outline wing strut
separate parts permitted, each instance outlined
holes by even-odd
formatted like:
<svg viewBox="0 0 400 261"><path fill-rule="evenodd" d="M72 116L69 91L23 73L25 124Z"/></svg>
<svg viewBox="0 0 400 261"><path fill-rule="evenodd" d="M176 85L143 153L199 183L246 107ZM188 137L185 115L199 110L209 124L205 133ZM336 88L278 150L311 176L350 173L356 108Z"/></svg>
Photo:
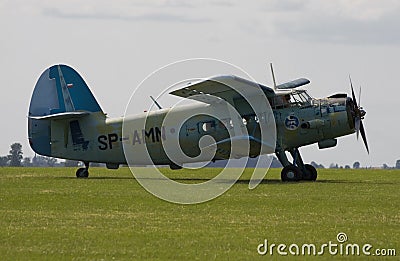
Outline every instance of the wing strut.
<svg viewBox="0 0 400 261"><path fill-rule="evenodd" d="M274 90L276 91L276 85L277 87L276 82L276 81L273 68L273 64L271 63L270 62L270 67L272 75L273 83Z"/></svg>
<svg viewBox="0 0 400 261"><path fill-rule="evenodd" d="M162 109L161 105L151 96L150 97L155 104L158 108L158 109Z"/></svg>

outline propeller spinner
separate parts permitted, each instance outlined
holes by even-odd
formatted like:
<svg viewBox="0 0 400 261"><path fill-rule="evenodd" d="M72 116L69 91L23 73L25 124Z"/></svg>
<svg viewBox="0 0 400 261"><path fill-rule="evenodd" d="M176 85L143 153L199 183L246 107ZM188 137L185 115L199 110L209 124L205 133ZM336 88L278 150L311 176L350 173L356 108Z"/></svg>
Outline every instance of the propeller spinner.
<svg viewBox="0 0 400 261"><path fill-rule="evenodd" d="M369 149L368 145L364 126L362 122L366 113L366 112L362 107L357 104L357 102L353 87L352 81L350 76L349 75L351 89L353 102L353 107L352 109L354 114L353 115L355 127L355 129L357 133L357 140L359 136L360 131L365 146L368 153L369 155ZM360 90L360 99L358 100L361 100L361 87Z"/></svg>

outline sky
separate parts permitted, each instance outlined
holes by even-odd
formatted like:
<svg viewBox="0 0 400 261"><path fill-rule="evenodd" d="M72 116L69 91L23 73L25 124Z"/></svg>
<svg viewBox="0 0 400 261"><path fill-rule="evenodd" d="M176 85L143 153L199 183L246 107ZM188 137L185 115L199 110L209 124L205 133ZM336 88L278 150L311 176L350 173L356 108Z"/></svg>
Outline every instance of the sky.
<svg viewBox="0 0 400 261"><path fill-rule="evenodd" d="M24 156L34 156L27 141L27 113L32 92L37 79L43 71L51 65L61 63L70 65L83 76L103 109L111 117L122 116L133 90L150 74L161 67L180 60L195 58L211 58L225 61L241 68L259 82L273 86L268 63L273 62L277 81L281 83L304 76L312 81L307 87L310 95L322 98L335 93L350 93L348 77L350 73L357 91L362 86L361 104L367 112L364 122L370 150L369 156L360 140L354 135L339 138L336 148L320 150L314 145L301 148L303 159L308 162L313 161L329 166L332 162L344 165L359 161L362 166L381 166L385 163L392 167L400 157L398 133L400 126L397 108L400 90L397 84L400 66L400 2L386 0L322 1L318 0L212 1L139 1L117 0L113 1L95 0L42 1L0 0L0 66L2 123L0 145L0 155L7 155L12 143L19 142L23 145ZM152 101L146 96L135 104L138 113L149 107ZM172 100L163 96L160 101L166 108ZM160 93L168 86L159 86ZM157 91L152 89L152 95L157 96ZM222 73L216 70L213 76Z"/></svg>

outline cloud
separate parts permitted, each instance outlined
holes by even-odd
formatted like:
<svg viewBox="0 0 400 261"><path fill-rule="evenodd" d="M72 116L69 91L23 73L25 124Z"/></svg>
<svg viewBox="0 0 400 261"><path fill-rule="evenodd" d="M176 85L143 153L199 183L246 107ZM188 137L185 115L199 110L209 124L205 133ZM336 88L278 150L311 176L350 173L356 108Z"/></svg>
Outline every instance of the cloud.
<svg viewBox="0 0 400 261"><path fill-rule="evenodd" d="M198 15L194 17L190 14L194 12L198 7L202 7L203 3L199 1L169 0L156 0L152 1L142 0L116 0L111 2L106 0L89 0L85 1L73 0L50 1L52 0L30 1L15 0L13 1L0 2L0 14L13 15L36 16L44 15L50 17L65 19L81 19L104 20L137 21L152 21L182 23L199 23L210 21L203 16Z"/></svg>
<svg viewBox="0 0 400 261"><path fill-rule="evenodd" d="M309 41L336 43L349 44L400 44L400 36L397 32L400 22L400 18L394 14L385 16L375 20L357 20L349 17L325 16L320 14L314 16L303 18L297 21L290 20L276 21L275 25L276 31L280 34L290 38Z"/></svg>
<svg viewBox="0 0 400 261"><path fill-rule="evenodd" d="M213 6L220 7L230 7L230 8L235 6L236 5L232 2L234 1L226 1L220 0L222 1L211 1L211 3L209 3Z"/></svg>
<svg viewBox="0 0 400 261"><path fill-rule="evenodd" d="M156 0L152 1L140 0L135 1L127 0L119 0L112 4L105 0L94 0L80 1L76 0L62 1L56 1L45 0L26 3L20 0L8 1L4 8L8 12L26 16L39 14L60 19L108 20L123 21L187 24L192 24L196 23L204 26L204 29L211 32L222 31L225 36L231 34L233 38L237 37L235 32L246 34L253 39L278 38L310 42L338 43L343 44L388 44L395 45L400 43L400 34L396 34L400 21L400 1L392 0L382 0L378 1L358 0L351 1L345 0L330 1L310 0L271 0L250 2L218 0L212 1Z"/></svg>
<svg viewBox="0 0 400 261"><path fill-rule="evenodd" d="M265 11L270 12L298 12L304 9L306 5L306 1L296 0L283 1L279 0L272 0L265 2L265 3L262 9Z"/></svg>
<svg viewBox="0 0 400 261"><path fill-rule="evenodd" d="M164 22L187 23L199 23L210 22L210 19L204 18L193 18L182 15L170 14L159 12L147 13L143 13L135 15L127 14L122 14L99 12L67 12L54 8L45 8L42 12L44 15L54 17L65 19L83 19L106 20L110 20L133 21L147 21Z"/></svg>
<svg viewBox="0 0 400 261"><path fill-rule="evenodd" d="M400 10L400 2L391 0L374 1L360 0L349 1L345 0L330 1L310 0L290 0L286 1L274 0L270 0L262 4L258 15L253 16L255 20L259 22L258 31L262 28L266 28L263 33L268 32L271 37L283 37L296 40L312 42L321 42L347 44L400 44L400 35L396 33L400 22L400 18L398 14Z"/></svg>

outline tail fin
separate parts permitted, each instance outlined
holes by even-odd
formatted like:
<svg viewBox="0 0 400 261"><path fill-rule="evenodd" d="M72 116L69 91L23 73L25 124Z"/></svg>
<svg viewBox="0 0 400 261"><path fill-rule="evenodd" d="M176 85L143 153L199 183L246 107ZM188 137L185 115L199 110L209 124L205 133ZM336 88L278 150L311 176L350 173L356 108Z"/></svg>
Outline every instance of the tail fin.
<svg viewBox="0 0 400 261"><path fill-rule="evenodd" d="M66 65L54 65L43 72L36 84L35 88L32 95L29 111L29 116L43 116L58 113L75 111L102 112L102 110L82 77L72 68Z"/></svg>
<svg viewBox="0 0 400 261"><path fill-rule="evenodd" d="M56 119L76 118L84 116L88 114L98 112L104 115L103 111L99 105L83 79L74 69L66 65L54 65L44 71L36 83L31 99L28 117L28 133L30 145L34 151L42 155L51 156L51 120Z"/></svg>

